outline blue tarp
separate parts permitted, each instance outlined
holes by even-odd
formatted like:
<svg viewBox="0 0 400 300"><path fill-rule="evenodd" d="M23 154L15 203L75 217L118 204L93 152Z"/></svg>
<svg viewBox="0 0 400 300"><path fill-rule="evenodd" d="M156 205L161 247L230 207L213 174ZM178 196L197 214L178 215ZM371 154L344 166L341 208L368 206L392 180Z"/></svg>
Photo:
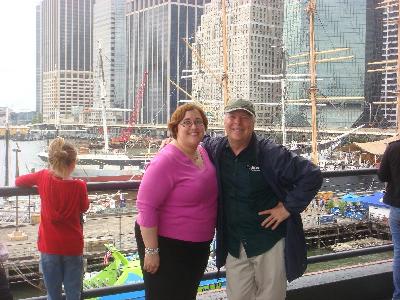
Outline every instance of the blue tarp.
<svg viewBox="0 0 400 300"><path fill-rule="evenodd" d="M383 203L382 200L384 193L382 192L375 192L374 194L370 195L362 196L357 199L357 201L365 203L369 205L377 206L381 207L385 207L389 208L389 206Z"/></svg>
<svg viewBox="0 0 400 300"><path fill-rule="evenodd" d="M353 202L351 201L354 200L358 201L357 198L358 200L359 196L353 194L347 193L349 194L346 194L342 196L342 200L347 201Z"/></svg>

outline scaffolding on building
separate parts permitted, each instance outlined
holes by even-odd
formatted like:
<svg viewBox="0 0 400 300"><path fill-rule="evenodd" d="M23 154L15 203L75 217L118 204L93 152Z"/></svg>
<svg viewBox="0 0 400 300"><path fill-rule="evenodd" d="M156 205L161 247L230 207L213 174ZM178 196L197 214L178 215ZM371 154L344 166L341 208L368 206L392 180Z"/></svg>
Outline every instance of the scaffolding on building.
<svg viewBox="0 0 400 300"><path fill-rule="evenodd" d="M399 14L400 0L384 0L376 5L376 10L382 10L383 39L382 46L382 60L368 63L369 69L367 72L371 73L376 72L382 73L381 91L380 94L379 101L371 103L377 105L376 112L382 115L388 126L397 126L398 131L400 127L398 126L399 116L399 83L397 79L399 76L399 62L400 58L398 54L398 48L400 36L398 28L400 24Z"/></svg>

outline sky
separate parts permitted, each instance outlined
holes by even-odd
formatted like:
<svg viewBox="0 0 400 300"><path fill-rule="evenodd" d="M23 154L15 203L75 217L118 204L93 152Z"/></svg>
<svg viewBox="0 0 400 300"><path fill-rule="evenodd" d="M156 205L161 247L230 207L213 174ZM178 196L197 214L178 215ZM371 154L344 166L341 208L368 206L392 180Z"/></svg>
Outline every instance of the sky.
<svg viewBox="0 0 400 300"><path fill-rule="evenodd" d="M6 106L15 111L31 111L35 110L36 92L35 72L36 67L35 56L36 48L35 44L36 10L36 5L40 3L40 0L0 0L0 107Z"/></svg>

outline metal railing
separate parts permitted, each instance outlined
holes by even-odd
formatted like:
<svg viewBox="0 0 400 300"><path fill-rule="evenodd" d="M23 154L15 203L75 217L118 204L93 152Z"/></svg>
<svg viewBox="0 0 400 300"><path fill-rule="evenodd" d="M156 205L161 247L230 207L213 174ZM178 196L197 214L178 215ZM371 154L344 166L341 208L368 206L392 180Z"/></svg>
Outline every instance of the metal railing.
<svg viewBox="0 0 400 300"><path fill-rule="evenodd" d="M315 263L324 262L335 260L355 257L364 255L375 254L394 250L393 249L393 244L388 244L390 245L379 246L360 249L335 253L313 256L307 259L309 264ZM96 297L119 294L121 293L130 292L140 291L144 289L144 283L135 283L133 284L128 284L116 286L97 288L86 290L83 291L82 296L85 299ZM203 280L216 279L221 277L225 277L225 271L218 272L210 272L203 275ZM46 300L46 296L42 296L25 299L26 300Z"/></svg>
<svg viewBox="0 0 400 300"><path fill-rule="evenodd" d="M393 250L393 244L387 244L389 245L378 246L348 251L344 251L340 252L314 256L308 258L308 263L310 264L360 256L385 252ZM130 292L139 291L144 289L144 283L136 283L117 286L106 287L84 290L82 296L84 298L90 298L102 296L118 294L126 292ZM124 181L122 182L90 183L88 183L88 191L93 192L97 191L126 190L136 191L141 183L138 181ZM323 171L323 177L325 178L351 176L374 175L377 173L377 169L361 169L357 170ZM36 188L3 187L0 187L0 197L8 197L30 195L34 195L38 193ZM216 279L225 276L225 271L219 272L211 272L204 275L203 279ZM46 300L45 296L40 297L28 298L30 300Z"/></svg>
<svg viewBox="0 0 400 300"><path fill-rule="evenodd" d="M140 184L140 181L114 181L116 182L87 183L87 187L89 192L99 191L122 190L130 190L134 191L137 190ZM0 197L24 196L33 195L37 195L38 193L37 188L33 187L32 188L20 187L10 186L12 187L0 187Z"/></svg>
<svg viewBox="0 0 400 300"><path fill-rule="evenodd" d="M121 190L138 190L141 181L116 181L114 182L88 183L88 192L100 191ZM344 170L326 171L322 172L324 178L339 177L351 176L370 175L377 175L377 169L372 168L370 169ZM9 187L0 187L0 197L24 196L31 195L36 195L39 193L35 187L31 188L27 188L11 186Z"/></svg>

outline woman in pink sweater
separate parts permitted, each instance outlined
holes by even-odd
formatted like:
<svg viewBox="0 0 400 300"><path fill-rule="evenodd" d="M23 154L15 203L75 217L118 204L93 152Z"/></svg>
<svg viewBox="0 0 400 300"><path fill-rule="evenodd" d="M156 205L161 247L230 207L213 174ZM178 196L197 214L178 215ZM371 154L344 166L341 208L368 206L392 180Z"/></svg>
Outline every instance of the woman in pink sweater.
<svg viewBox="0 0 400 300"><path fill-rule="evenodd" d="M67 300L80 300L83 271L83 229L80 220L81 213L85 212L89 206L86 183L80 180L74 180L71 176L76 164L77 153L74 147L59 137L54 140L49 147L49 162L50 168L18 177L15 182L16 186L37 186L41 201L41 221L39 227L37 246L40 252L40 264L47 292L47 299L54 300L62 299L62 286L63 284Z"/></svg>
<svg viewBox="0 0 400 300"><path fill-rule="evenodd" d="M210 244L214 235L217 211L217 182L215 170L205 150L199 145L205 133L208 123L203 110L194 104L186 104L181 106L174 112L168 125L173 141L162 149L149 165L140 185L137 200L138 217L135 226L135 233L144 277L146 300L161 300L165 299L186 300L195 299L198 286L207 265L210 249Z"/></svg>

